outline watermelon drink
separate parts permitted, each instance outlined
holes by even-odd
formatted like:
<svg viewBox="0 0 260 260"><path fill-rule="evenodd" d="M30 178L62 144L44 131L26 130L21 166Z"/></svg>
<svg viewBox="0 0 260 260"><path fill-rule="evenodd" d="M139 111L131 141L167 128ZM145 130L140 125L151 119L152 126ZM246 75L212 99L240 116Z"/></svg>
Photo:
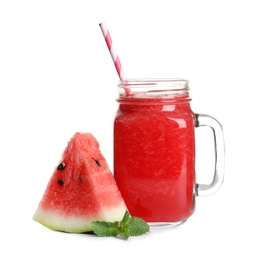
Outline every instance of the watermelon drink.
<svg viewBox="0 0 260 260"><path fill-rule="evenodd" d="M191 216L195 208L195 197L197 192L195 178L195 144L194 129L197 123L196 116L191 110L189 93L188 80L164 80L128 80L119 84L119 106L114 123L114 175L115 179L131 215L142 218L149 223L156 225L174 225L182 223ZM130 94L126 95L124 87L130 88Z"/></svg>

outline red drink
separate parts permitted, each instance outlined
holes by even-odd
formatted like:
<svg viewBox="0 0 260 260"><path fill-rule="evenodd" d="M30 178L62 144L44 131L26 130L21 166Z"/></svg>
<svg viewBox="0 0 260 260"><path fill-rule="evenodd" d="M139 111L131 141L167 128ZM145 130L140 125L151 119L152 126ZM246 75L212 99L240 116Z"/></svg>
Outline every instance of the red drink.
<svg viewBox="0 0 260 260"><path fill-rule="evenodd" d="M119 107L114 124L114 175L125 202L131 215L143 218L153 226L170 226L182 223L191 216L195 208L195 197L213 194L221 187L224 177L224 159L225 151L224 138L221 124L213 117L203 114L194 114L190 107L190 102L188 81L184 80L165 79L151 80L133 80L121 81L119 85ZM195 179L195 146L194 127L207 126L213 131L215 165L213 178L211 184L196 184Z"/></svg>
<svg viewBox="0 0 260 260"><path fill-rule="evenodd" d="M167 90L163 92L158 92L158 87L151 86L152 90L137 94L133 93L129 96L120 95L119 101L119 109L114 124L114 175L125 202L131 215L143 218L146 222L165 222L176 223L184 221L193 213L195 205L195 144L194 137L195 117L190 107L190 100L186 84L185 88L181 91L174 89Z"/></svg>

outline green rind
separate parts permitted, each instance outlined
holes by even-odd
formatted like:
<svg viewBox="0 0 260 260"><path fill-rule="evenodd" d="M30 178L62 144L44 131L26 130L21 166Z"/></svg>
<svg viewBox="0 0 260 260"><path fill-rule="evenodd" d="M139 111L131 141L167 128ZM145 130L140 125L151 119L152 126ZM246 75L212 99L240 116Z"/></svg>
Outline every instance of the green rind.
<svg viewBox="0 0 260 260"><path fill-rule="evenodd" d="M83 233L88 232L93 230L91 223L95 221L120 221L123 217L127 207L123 204L119 206L111 209L102 209L103 213L101 211L98 216L92 217L87 217L65 216L61 213L57 211L55 212L43 210L39 206L33 217L33 220L52 230L62 231L70 233Z"/></svg>

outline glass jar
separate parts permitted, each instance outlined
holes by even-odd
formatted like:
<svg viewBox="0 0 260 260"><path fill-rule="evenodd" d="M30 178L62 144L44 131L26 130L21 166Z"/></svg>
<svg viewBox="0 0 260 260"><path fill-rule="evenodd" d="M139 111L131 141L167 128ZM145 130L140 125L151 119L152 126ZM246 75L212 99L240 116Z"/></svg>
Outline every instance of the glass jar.
<svg viewBox="0 0 260 260"><path fill-rule="evenodd" d="M114 123L114 176L131 215L142 218L152 226L172 226L182 223L190 217L195 209L195 196L200 195L208 195L216 191L221 186L224 175L224 141L222 128L218 121L210 116L193 113L190 106L189 87L187 80L175 79L137 79L135 80L120 81L118 85L119 91L119 96L118 100L119 106ZM194 128L206 125L214 131L215 157L219 159L215 161L214 177L211 184L197 184L195 170L195 139Z"/></svg>

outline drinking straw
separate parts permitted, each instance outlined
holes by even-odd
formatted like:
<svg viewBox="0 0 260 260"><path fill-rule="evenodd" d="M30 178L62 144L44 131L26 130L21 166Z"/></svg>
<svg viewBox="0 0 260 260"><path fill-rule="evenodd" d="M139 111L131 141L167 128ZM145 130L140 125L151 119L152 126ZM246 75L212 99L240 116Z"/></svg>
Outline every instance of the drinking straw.
<svg viewBox="0 0 260 260"><path fill-rule="evenodd" d="M109 51L115 66L118 75L120 79L121 80L126 81L126 77L124 72L118 55L115 48L109 32L105 24L106 23L101 23L99 24L104 37ZM126 94L128 95L130 94L130 90L129 88L125 88Z"/></svg>

